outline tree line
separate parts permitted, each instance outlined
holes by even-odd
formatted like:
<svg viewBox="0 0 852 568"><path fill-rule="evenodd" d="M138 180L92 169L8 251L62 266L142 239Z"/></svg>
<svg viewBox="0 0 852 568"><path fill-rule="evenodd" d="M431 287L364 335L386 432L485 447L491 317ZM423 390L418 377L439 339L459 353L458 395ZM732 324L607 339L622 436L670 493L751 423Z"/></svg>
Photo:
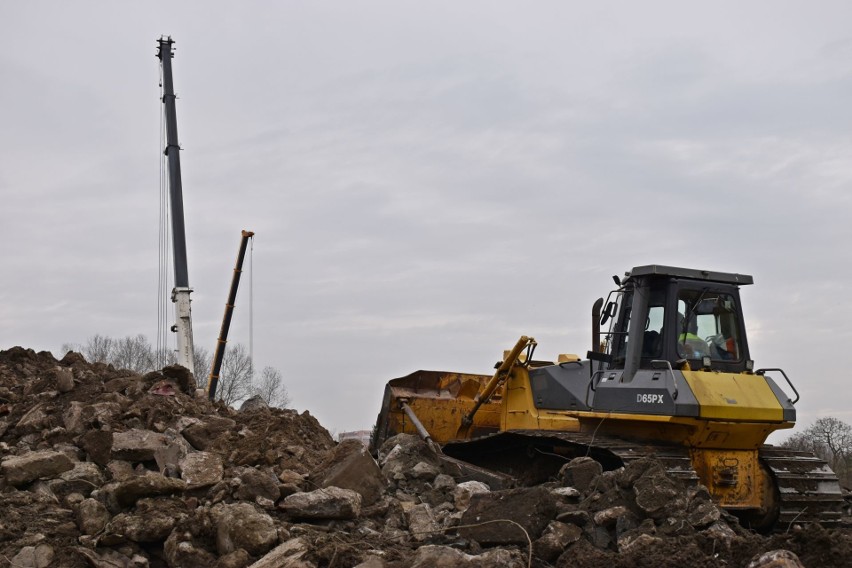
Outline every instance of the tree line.
<svg viewBox="0 0 852 568"><path fill-rule="evenodd" d="M252 359L244 345L237 343L226 347L214 398L230 406L253 396L260 396L269 406L286 408L291 401L280 371L276 368L269 366L264 367L259 374L255 373ZM116 368L126 369L143 374L177 362L176 351L169 349L155 349L143 334L116 338L95 334L82 344L67 343L62 345L62 352L77 351L88 361L110 364ZM199 388L206 388L212 364L212 356L208 350L202 347L195 347L194 352L195 377Z"/></svg>
<svg viewBox="0 0 852 568"><path fill-rule="evenodd" d="M787 448L812 452L818 457L825 460L838 477L842 486L852 487L852 426L834 417L818 418L814 423L801 432L795 433L780 445Z"/></svg>

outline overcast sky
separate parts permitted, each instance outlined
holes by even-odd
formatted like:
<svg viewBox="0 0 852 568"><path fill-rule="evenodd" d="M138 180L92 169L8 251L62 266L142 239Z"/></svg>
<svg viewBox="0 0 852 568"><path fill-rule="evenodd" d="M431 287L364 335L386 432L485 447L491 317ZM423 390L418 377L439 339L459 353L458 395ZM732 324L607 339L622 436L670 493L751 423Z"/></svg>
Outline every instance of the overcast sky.
<svg viewBox="0 0 852 568"><path fill-rule="evenodd" d="M256 231L253 260L254 350L256 365L280 368L297 410L308 410L332 431L368 429L375 421L386 380L421 369L490 373L499 356L523 333L538 338L540 358L590 349L590 305L614 286L610 276L649 263L753 274L756 284L742 291L752 357L758 367L783 367L800 390L799 425L830 414L852 423L852 374L844 357L852 345L850 287L852 269L852 3L838 2L173 2L0 2L0 8L0 174L3 283L0 287L0 349L20 345L61 355L62 343L83 343L94 334L156 338L161 111L156 38L169 33L177 41L174 66L195 342L213 351L242 229ZM244 279L229 340L249 344L248 279Z"/></svg>

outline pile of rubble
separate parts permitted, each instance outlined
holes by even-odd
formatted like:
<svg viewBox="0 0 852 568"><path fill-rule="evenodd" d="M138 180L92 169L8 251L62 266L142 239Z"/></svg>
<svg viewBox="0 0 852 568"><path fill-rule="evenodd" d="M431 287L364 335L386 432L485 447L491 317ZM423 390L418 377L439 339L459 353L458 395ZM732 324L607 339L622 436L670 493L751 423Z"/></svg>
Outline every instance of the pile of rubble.
<svg viewBox="0 0 852 568"><path fill-rule="evenodd" d="M361 443L352 439L338 444L310 414L270 408L252 399L238 411L199 397L193 377L178 366L143 375L88 362L73 352L58 361L49 353L15 347L0 355L0 567L43 568L50 566L110 568L176 567L261 568L351 567L372 568L416 567L719 566L843 566L852 551L852 535L847 531L826 531L816 526L770 537L755 536L714 504L703 487L684 488L654 460L639 460L620 470L604 473L595 461L581 457L565 464L557 480L533 487L491 491L485 484L448 475L423 441L405 434L387 440L374 460Z"/></svg>

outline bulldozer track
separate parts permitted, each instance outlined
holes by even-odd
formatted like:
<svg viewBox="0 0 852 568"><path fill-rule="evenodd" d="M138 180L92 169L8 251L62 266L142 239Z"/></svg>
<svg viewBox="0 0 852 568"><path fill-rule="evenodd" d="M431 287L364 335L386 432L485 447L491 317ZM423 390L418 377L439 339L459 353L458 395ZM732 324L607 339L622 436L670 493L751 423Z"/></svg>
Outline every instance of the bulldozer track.
<svg viewBox="0 0 852 568"><path fill-rule="evenodd" d="M585 455L591 455L602 450L610 453L621 461L622 465L647 457L653 457L663 464L669 474L690 484L698 483L699 478L692 466L687 448L680 446L649 445L633 442L610 436L605 436L583 433L569 433L534 431L509 431L514 434L541 439L550 439L580 449L585 448Z"/></svg>
<svg viewBox="0 0 852 568"><path fill-rule="evenodd" d="M605 470L613 470L645 457L653 457L664 465L668 473L690 485L697 484L700 478L692 467L687 447L678 446L666 446L637 443L608 435L604 436L591 434L533 430L513 430L484 436L473 440L449 443L444 448L445 453L454 457L469 461L481 467L498 469L507 474L518 477L525 461L532 457L531 451L556 458L555 463L566 463L575 457L588 456L600 462ZM559 467L557 464L550 474L554 476ZM516 468L500 466L514 464L519 464Z"/></svg>
<svg viewBox="0 0 852 568"><path fill-rule="evenodd" d="M841 509L844 501L838 479L826 462L807 452L764 446L759 451L759 458L768 467L776 481L780 502L780 510L777 525L779 530L785 530L794 524L804 524L818 522L826 528L840 527L842 519Z"/></svg>
<svg viewBox="0 0 852 568"><path fill-rule="evenodd" d="M662 463L670 475L690 485L697 485L701 480L692 465L688 447L645 444L608 435L532 430L511 430L468 441L450 443L445 446L445 452L460 459L468 459L483 467L494 467L494 463L510 463L514 454L517 467L503 472L516 477L522 468L523 456L531 457L531 451L558 458L566 462L574 457L589 456L600 462L606 470L615 469L646 457L652 457ZM819 523L828 529L840 526L844 501L838 479L826 462L807 452L765 446L759 449L758 457L771 473L775 481L779 510L775 530L786 531L793 524ZM500 456L495 460L489 460L488 456Z"/></svg>

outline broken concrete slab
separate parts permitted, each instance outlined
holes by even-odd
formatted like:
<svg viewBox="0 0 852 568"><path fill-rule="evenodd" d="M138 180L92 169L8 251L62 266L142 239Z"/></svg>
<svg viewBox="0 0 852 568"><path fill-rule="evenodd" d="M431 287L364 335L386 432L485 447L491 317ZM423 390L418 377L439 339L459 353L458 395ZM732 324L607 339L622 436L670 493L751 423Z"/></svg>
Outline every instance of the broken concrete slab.
<svg viewBox="0 0 852 568"><path fill-rule="evenodd" d="M230 418L213 415L214 416L207 416L183 429L181 433L188 442L197 450L206 451L220 435L236 429L236 422Z"/></svg>
<svg viewBox="0 0 852 568"><path fill-rule="evenodd" d="M48 568L53 565L54 557L55 553L53 547L47 544L39 544L35 546L26 546L21 549L19 553L12 558L9 565L18 568Z"/></svg>
<svg viewBox="0 0 852 568"><path fill-rule="evenodd" d="M756 555L748 565L747 568L805 568L797 555L791 551L782 549L778 549Z"/></svg>
<svg viewBox="0 0 852 568"><path fill-rule="evenodd" d="M70 470L61 473L57 478L53 479L48 482L51 492L59 498L63 498L68 495L74 493L78 493L85 497L95 490L99 488L104 484L105 480L100 468L95 464L91 462L74 462L74 467Z"/></svg>
<svg viewBox="0 0 852 568"><path fill-rule="evenodd" d="M416 436L408 434L398 434L385 441L379 451L379 462L382 472L387 479L393 479L396 474L404 476L412 471L418 463L424 462L440 469L441 461L432 449L422 440Z"/></svg>
<svg viewBox="0 0 852 568"><path fill-rule="evenodd" d="M211 552L195 545L191 540L181 540L182 535L180 531L174 530L166 540L163 547L163 552L168 566L173 567L218 567L217 560L217 556Z"/></svg>
<svg viewBox="0 0 852 568"><path fill-rule="evenodd" d="M425 481L431 482L435 479L437 475L441 473L440 469L436 466L426 462L420 461L412 468L408 474L409 477Z"/></svg>
<svg viewBox="0 0 852 568"><path fill-rule="evenodd" d="M169 440L166 446L155 449L153 457L161 473L168 471L176 473L179 473L179 462L188 454L195 451L193 447L178 433L173 430L169 429L162 434Z"/></svg>
<svg viewBox="0 0 852 568"><path fill-rule="evenodd" d="M610 527L615 525L619 518L628 513L628 509L624 506L615 506L596 512L593 516L594 524L605 527Z"/></svg>
<svg viewBox="0 0 852 568"><path fill-rule="evenodd" d="M535 556L551 563L558 558L567 547L576 542L582 537L583 533L582 529L576 525L563 523L558 521L552 521L548 525L539 539L534 542L534 548Z"/></svg>
<svg viewBox="0 0 852 568"><path fill-rule="evenodd" d="M141 429L131 429L126 431L113 433L112 458L134 462L145 461L155 461L155 453L168 447L171 444L167 435L149 430Z"/></svg>
<svg viewBox="0 0 852 568"><path fill-rule="evenodd" d="M572 487L585 494L590 488L592 483L603 471L600 463L589 457L579 457L571 460L560 469L559 474L564 487Z"/></svg>
<svg viewBox="0 0 852 568"><path fill-rule="evenodd" d="M668 476L661 466L647 469L633 484L636 505L646 514L650 517L659 520L676 512L683 512L687 504L687 499L684 488L673 479Z"/></svg>
<svg viewBox="0 0 852 568"><path fill-rule="evenodd" d="M73 369L66 367L57 367L54 374L55 385L57 390L62 393L67 393L74 389L74 380Z"/></svg>
<svg viewBox="0 0 852 568"><path fill-rule="evenodd" d="M148 472L146 474L132 477L123 481L110 483L104 486L101 492L102 500L109 510L116 513L122 509L133 505L141 498L183 493L187 487L185 481L166 477L158 473Z"/></svg>
<svg viewBox="0 0 852 568"><path fill-rule="evenodd" d="M176 524L187 517L188 513L182 500L171 498L140 499L133 511L120 513L111 519L106 528L105 533L100 539L101 543L108 546L117 544L127 540L138 543L148 543L164 541L170 535Z"/></svg>
<svg viewBox="0 0 852 568"><path fill-rule="evenodd" d="M276 501L280 498L279 484L276 476L272 471L264 469L259 469L248 467L243 467L234 469L232 480L237 487L234 493L234 498L246 501L255 501L260 498Z"/></svg>
<svg viewBox="0 0 852 568"><path fill-rule="evenodd" d="M75 520L82 534L87 535L94 535L102 531L111 518L110 514L104 505L96 499L89 498L80 502L77 506L75 512Z"/></svg>
<svg viewBox="0 0 852 568"><path fill-rule="evenodd" d="M38 450L23 455L4 458L0 465L0 473L9 485L16 486L21 486L41 478L51 478L71 469L75 466L72 461L65 453L51 450Z"/></svg>
<svg viewBox="0 0 852 568"><path fill-rule="evenodd" d="M479 481L467 481L457 484L453 491L454 504L457 510L463 512L467 510L470 505L471 499L473 495L491 492L487 484Z"/></svg>
<svg viewBox="0 0 852 568"><path fill-rule="evenodd" d="M93 404L87 404L77 401L72 401L63 415L63 423L67 431L74 435L84 434L87 430L94 429L100 429L101 426L110 424L121 411L121 405L115 402L101 402Z"/></svg>
<svg viewBox="0 0 852 568"><path fill-rule="evenodd" d="M264 410L269 408L269 406L264 399L260 396L256 395L245 400L241 405L239 411L242 412L248 412L260 410Z"/></svg>
<svg viewBox="0 0 852 568"><path fill-rule="evenodd" d="M178 467L182 479L186 482L189 488L198 488L216 484L223 479L224 471L224 467L222 459L219 455L206 452L194 452L185 455L179 460Z"/></svg>
<svg viewBox="0 0 852 568"><path fill-rule="evenodd" d="M492 568L498 566L502 568L524 568L528 565L526 557L516 550L509 550L501 549L488 551L478 555L471 555L447 546L427 545L418 548L415 554L410 568Z"/></svg>
<svg viewBox="0 0 852 568"><path fill-rule="evenodd" d="M31 408L17 423L15 426L16 431L22 434L40 432L51 427L51 417L54 413L54 407L47 403L39 403Z"/></svg>
<svg viewBox="0 0 852 568"><path fill-rule="evenodd" d="M405 516L409 532L414 540L418 542L422 542L430 539L441 529L430 506L424 503L420 503L405 510Z"/></svg>
<svg viewBox="0 0 852 568"><path fill-rule="evenodd" d="M303 557L306 555L310 548L308 542L301 538L294 538L284 542L269 552L248 568L303 568L314 567L315 564L303 561Z"/></svg>
<svg viewBox="0 0 852 568"><path fill-rule="evenodd" d="M246 503L236 503L232 504L220 504L213 508L212 513L216 527L216 549L221 556L242 548L254 556L260 556L266 553L276 545L278 540L278 533L272 518L268 515L257 510L253 505Z"/></svg>
<svg viewBox="0 0 852 568"><path fill-rule="evenodd" d="M290 495L285 498L280 506L289 516L298 519L353 519L359 516L361 509L361 495L352 490L333 487L328 487L309 492L301 492Z"/></svg>
<svg viewBox="0 0 852 568"><path fill-rule="evenodd" d="M371 505L377 501L385 491L385 480L377 463L372 457L362 443L357 440L350 439L343 441L335 447L330 456L312 472L308 479L311 484L318 487L336 487L353 490L360 494L362 498L362 505L367 506ZM291 476L286 479L279 477L283 483L301 483L301 479L297 479Z"/></svg>

